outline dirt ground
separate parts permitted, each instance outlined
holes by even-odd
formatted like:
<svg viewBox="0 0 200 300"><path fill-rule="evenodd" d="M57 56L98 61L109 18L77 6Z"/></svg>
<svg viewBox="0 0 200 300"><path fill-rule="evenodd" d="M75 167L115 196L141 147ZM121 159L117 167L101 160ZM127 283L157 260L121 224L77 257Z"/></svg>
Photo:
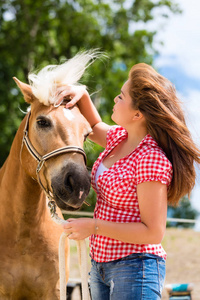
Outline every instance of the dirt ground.
<svg viewBox="0 0 200 300"><path fill-rule="evenodd" d="M194 289L192 293L192 300L200 300L200 232L196 232L191 229L179 229L171 228L166 230L165 238L162 243L164 248L167 253L166 274L166 279L165 284L174 283L194 283ZM70 278L80 278L77 254L76 249L76 244L74 241L70 241L71 248L70 269ZM76 288L73 293L72 300L80 300L80 295L79 290L80 289ZM163 293L162 300L166 300L169 299L168 294L164 288ZM88 258L88 264L90 268L90 263Z"/></svg>
<svg viewBox="0 0 200 300"><path fill-rule="evenodd" d="M200 232L196 232L191 229L167 229L165 237L162 244L164 248L168 255L166 265L166 284L171 283L194 283L194 289L192 293L192 300L200 300L200 238ZM168 299L166 291L164 289L162 299L164 300Z"/></svg>

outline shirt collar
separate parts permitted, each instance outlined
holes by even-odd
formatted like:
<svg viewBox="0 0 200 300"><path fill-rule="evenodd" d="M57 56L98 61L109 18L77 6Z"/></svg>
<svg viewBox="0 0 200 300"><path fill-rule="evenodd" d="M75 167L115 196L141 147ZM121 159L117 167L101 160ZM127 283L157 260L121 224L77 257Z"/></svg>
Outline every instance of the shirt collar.
<svg viewBox="0 0 200 300"><path fill-rule="evenodd" d="M143 147L144 144L149 145L153 147L158 147L158 144L153 137L149 134L147 134L141 141L139 144L139 145L130 153L135 152L136 149L139 149ZM116 143L118 144L124 139L128 137L128 132L123 127L119 126L117 126L121 129L118 133L114 140L114 144L113 142L112 147L107 151L109 152L115 147ZM107 155L107 152L104 154Z"/></svg>
<svg viewBox="0 0 200 300"><path fill-rule="evenodd" d="M147 134L142 140L139 144L137 148L138 148L144 145L144 144L148 144L152 146L157 147L158 145L156 141L154 139L150 134Z"/></svg>

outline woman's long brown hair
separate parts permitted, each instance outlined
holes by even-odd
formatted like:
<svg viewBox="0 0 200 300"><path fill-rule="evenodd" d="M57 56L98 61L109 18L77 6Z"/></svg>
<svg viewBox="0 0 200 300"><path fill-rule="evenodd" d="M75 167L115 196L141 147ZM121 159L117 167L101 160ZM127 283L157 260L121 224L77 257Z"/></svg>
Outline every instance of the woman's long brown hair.
<svg viewBox="0 0 200 300"><path fill-rule="evenodd" d="M148 133L156 140L158 144L164 151L171 162L173 167L173 178L168 190L168 203L171 205L177 205L181 197L187 194L189 195L194 186L196 175L194 164L195 162L200 163L200 151L194 143L191 137L191 135L186 125L184 114L179 100L177 97L175 88L169 80L159 74L150 66L143 63L132 66L129 74L130 86L130 96L132 97L134 109L138 109L145 117L147 124Z"/></svg>

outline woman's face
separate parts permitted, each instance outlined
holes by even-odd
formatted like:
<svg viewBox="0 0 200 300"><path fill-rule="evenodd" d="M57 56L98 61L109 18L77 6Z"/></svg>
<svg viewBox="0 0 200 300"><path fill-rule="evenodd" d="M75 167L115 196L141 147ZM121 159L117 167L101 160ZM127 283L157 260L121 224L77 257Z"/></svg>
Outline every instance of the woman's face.
<svg viewBox="0 0 200 300"><path fill-rule="evenodd" d="M119 125L125 128L126 128L126 125L131 124L129 123L133 121L133 118L136 112L133 107L132 105L132 101L131 97L129 93L129 80L125 82L126 83L122 86L121 93L117 96L116 96L114 100L115 104L113 108L113 113L111 117L114 122Z"/></svg>

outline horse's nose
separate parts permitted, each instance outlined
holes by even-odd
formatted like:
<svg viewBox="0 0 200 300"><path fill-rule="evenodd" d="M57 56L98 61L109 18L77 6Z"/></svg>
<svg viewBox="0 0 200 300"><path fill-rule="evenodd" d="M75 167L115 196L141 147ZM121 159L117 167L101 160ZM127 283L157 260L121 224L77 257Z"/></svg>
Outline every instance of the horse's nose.
<svg viewBox="0 0 200 300"><path fill-rule="evenodd" d="M64 183L66 189L69 194L72 194L74 190L75 186L75 181L72 175L68 174L67 174L65 178Z"/></svg>
<svg viewBox="0 0 200 300"><path fill-rule="evenodd" d="M67 163L58 174L54 173L54 177L52 179L51 184L52 190L58 206L63 209L67 210L71 208L74 209L79 209L89 192L90 188L90 177L88 172L85 166L81 166L74 163Z"/></svg>

